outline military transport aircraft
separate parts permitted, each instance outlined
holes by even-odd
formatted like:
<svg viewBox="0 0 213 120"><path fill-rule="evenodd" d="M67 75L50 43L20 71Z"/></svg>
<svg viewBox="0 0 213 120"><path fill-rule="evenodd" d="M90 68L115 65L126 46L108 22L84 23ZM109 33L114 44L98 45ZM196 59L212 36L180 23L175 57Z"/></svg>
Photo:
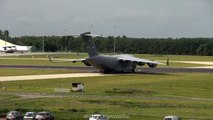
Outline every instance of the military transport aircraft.
<svg viewBox="0 0 213 120"><path fill-rule="evenodd" d="M0 39L0 52L11 53L17 52L21 52L21 53L30 51L31 47L32 46L22 46L13 44Z"/></svg>
<svg viewBox="0 0 213 120"><path fill-rule="evenodd" d="M86 32L79 35L82 37L86 45L86 48L89 55L89 57L84 59L79 59L61 60L52 60L50 56L49 58L50 62L74 62L72 63L78 62L82 62L87 66L92 66L96 68L100 69L100 72L105 73L129 73L134 72L137 65L142 66L146 64L151 68L153 68L157 67L158 64L165 64L155 61L154 61L138 58L131 55L124 54L118 55L113 55L109 56L105 55L99 55L96 49L95 43L93 42L92 37L96 37L99 35L94 35L89 32Z"/></svg>

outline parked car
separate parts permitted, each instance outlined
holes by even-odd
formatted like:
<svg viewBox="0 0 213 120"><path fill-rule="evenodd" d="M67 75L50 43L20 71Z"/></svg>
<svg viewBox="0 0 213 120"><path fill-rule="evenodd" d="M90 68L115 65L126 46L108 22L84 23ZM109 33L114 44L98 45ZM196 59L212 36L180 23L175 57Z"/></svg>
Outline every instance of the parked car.
<svg viewBox="0 0 213 120"><path fill-rule="evenodd" d="M26 120L35 120L36 114L36 112L26 112L26 113L23 119Z"/></svg>
<svg viewBox="0 0 213 120"><path fill-rule="evenodd" d="M181 118L177 116L166 116L165 115L164 120L181 120Z"/></svg>
<svg viewBox="0 0 213 120"><path fill-rule="evenodd" d="M88 119L91 120L107 120L109 119L105 116L100 114L95 114L91 115L92 116Z"/></svg>
<svg viewBox="0 0 213 120"><path fill-rule="evenodd" d="M35 120L54 120L54 116L49 112L38 112L36 115Z"/></svg>
<svg viewBox="0 0 213 120"><path fill-rule="evenodd" d="M23 118L22 114L20 112L16 111L11 111L7 113L6 120L22 120Z"/></svg>

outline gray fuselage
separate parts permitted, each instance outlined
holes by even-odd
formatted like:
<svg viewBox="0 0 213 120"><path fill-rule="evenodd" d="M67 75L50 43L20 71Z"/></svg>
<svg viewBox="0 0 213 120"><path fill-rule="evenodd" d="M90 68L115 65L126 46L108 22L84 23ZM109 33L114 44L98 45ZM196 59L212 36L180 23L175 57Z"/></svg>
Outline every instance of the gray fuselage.
<svg viewBox="0 0 213 120"><path fill-rule="evenodd" d="M119 61L117 57L115 56L102 56L98 55L96 56L90 57L85 60L88 62L88 63L96 68L100 69L101 71L102 72L106 72L104 73L111 72L134 72L135 69L137 64L132 62L125 62Z"/></svg>

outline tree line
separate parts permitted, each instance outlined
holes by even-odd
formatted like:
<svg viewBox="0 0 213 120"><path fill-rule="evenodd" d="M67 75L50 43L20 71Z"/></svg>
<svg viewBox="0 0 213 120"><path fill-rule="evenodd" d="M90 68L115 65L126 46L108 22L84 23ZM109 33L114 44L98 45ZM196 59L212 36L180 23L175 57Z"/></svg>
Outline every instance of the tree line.
<svg viewBox="0 0 213 120"><path fill-rule="evenodd" d="M116 53L121 53L142 54L165 54L188 55L201 55L212 56L213 54L213 38L129 38L125 36L120 37L120 36L116 37L111 36L103 38L101 37L97 38L94 38L94 41L99 52L113 52L114 50L114 44ZM70 52L68 51L75 52L86 52L84 43L82 39L80 38L75 38L71 36L24 36L20 37L6 37L9 38L7 41L15 44L22 45L33 46L31 51L42 51L42 47L43 41L44 39L44 51L49 52L63 51ZM0 38L3 39L5 38L4 32L0 32ZM8 34L9 36L9 31Z"/></svg>
<svg viewBox="0 0 213 120"><path fill-rule="evenodd" d="M6 40L10 39L9 36L9 31L7 30L3 30L5 31L0 30L0 39L2 39Z"/></svg>

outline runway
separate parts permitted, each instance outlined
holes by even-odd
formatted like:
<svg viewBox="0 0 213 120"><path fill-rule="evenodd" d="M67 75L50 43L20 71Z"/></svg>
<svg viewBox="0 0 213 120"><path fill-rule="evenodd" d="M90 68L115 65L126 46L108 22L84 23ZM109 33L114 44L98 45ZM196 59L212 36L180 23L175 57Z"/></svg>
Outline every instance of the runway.
<svg viewBox="0 0 213 120"><path fill-rule="evenodd" d="M160 68L144 68L138 67L140 68L137 68L135 73L137 74L150 73L150 74L153 73L153 74L158 73L213 73L213 69L209 68L172 68L168 67ZM84 67L68 66L45 66L29 65L0 65L0 68L8 68L25 69L60 69L75 70L81 73L99 73L99 70L93 67Z"/></svg>
<svg viewBox="0 0 213 120"><path fill-rule="evenodd" d="M144 67L146 68L141 67L137 67L137 68L135 71L136 74L140 74L153 73L153 74L158 73L213 73L213 62L211 61L169 61L172 62L178 63L195 64L199 66L195 67L187 67L183 68L165 67L150 68ZM72 70L76 71L80 73L99 73L99 70L93 67L89 67L83 66L80 67L76 66L54 66L36 65L0 65L0 68L7 68L26 69L63 69ZM3 52L0 56L16 56L35 55L45 55L64 54L69 54L67 53L26 53L22 54L18 53L12 54L5 54ZM0 58L1 59L25 59L30 60L33 58ZM36 58L36 60L48 60L45 58ZM77 54L75 53L70 53L73 54Z"/></svg>

